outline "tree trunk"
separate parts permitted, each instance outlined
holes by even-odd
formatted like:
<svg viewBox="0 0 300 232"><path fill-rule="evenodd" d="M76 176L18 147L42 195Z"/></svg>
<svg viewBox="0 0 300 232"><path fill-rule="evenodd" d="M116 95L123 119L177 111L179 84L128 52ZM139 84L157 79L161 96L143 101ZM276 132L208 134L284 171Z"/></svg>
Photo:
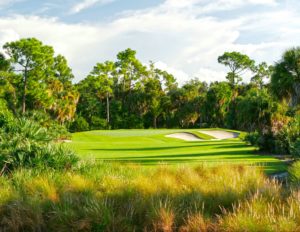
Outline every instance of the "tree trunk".
<svg viewBox="0 0 300 232"><path fill-rule="evenodd" d="M294 93L292 95L291 104L289 104L293 107L298 106L296 105L300 103L300 83L294 83L293 85Z"/></svg>
<svg viewBox="0 0 300 232"><path fill-rule="evenodd" d="M109 98L109 94L108 91L106 96L107 106L107 123L109 126L110 120L110 105Z"/></svg>
<svg viewBox="0 0 300 232"><path fill-rule="evenodd" d="M26 110L26 96L27 92L26 94L27 90L27 70L25 67L24 76L24 84L23 89L22 104L22 114L25 114Z"/></svg>
<svg viewBox="0 0 300 232"><path fill-rule="evenodd" d="M157 117L155 115L153 118L153 126L156 130L157 126Z"/></svg>
<svg viewBox="0 0 300 232"><path fill-rule="evenodd" d="M14 90L12 94L13 100L13 101L11 105L12 105L12 110L14 115L17 115L17 98L16 93Z"/></svg>

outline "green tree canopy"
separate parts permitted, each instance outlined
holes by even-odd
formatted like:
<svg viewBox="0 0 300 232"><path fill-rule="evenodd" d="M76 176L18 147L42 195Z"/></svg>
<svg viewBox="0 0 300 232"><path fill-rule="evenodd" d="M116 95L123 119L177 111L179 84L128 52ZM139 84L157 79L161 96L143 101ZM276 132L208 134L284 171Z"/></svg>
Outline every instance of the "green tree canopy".
<svg viewBox="0 0 300 232"><path fill-rule="evenodd" d="M54 50L51 46L45 45L40 41L34 38L27 38L12 42L6 43L3 47L9 58L8 59L11 65L10 73L15 73L6 76L5 80L14 90L14 96L16 108L20 108L23 115L27 109L42 109L49 112L56 119L61 122L70 121L74 116L77 102L79 97L72 84L73 74L67 63L67 61L62 55L54 56Z"/></svg>
<svg viewBox="0 0 300 232"><path fill-rule="evenodd" d="M51 67L54 62L53 55L54 57L54 51L52 47L48 46L42 44L42 42L34 38L29 38L27 39L23 39L13 42L6 43L3 48L8 55L10 59L11 64L13 65L14 71L22 74L22 79L20 84L22 87L21 93L22 97L22 113L24 114L26 110L27 98L29 94L32 99L41 97L41 91L38 87L42 86L38 83L42 80L45 80L51 73Z"/></svg>
<svg viewBox="0 0 300 232"><path fill-rule="evenodd" d="M229 67L230 71L227 75L226 77L233 89L242 79L242 74L247 70L252 70L254 67L255 62L246 55L238 52L225 52L223 55L218 57L218 62L228 67Z"/></svg>
<svg viewBox="0 0 300 232"><path fill-rule="evenodd" d="M0 53L0 71L8 71L10 68L10 64L9 60L6 59L4 55L5 54Z"/></svg>
<svg viewBox="0 0 300 232"><path fill-rule="evenodd" d="M297 106L300 102L300 47L296 47L289 50L284 53L281 60L275 64L273 74L271 78L271 89L273 94L281 100L284 99L288 101L292 107Z"/></svg>
<svg viewBox="0 0 300 232"><path fill-rule="evenodd" d="M227 113L228 113L233 93L233 92L230 85L226 82L218 82L211 84L211 85L207 93L206 101L205 106L205 111L207 116L206 118L210 125L217 126L221 126L225 124L225 118Z"/></svg>
<svg viewBox="0 0 300 232"><path fill-rule="evenodd" d="M269 79L272 73L273 66L267 66L269 65L265 62L262 62L254 68L255 75L251 78L251 82L253 83L261 89L263 88L264 84L266 79Z"/></svg>

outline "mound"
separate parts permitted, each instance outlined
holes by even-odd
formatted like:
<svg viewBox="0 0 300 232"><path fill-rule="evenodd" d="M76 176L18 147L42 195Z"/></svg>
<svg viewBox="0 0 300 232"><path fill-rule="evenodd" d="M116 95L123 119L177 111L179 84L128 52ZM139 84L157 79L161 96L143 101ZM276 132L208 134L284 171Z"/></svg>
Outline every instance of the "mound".
<svg viewBox="0 0 300 232"><path fill-rule="evenodd" d="M166 135L166 137L173 138L181 139L187 141L203 141L203 140L194 135L195 134L184 132L180 132L182 133L176 133L168 135Z"/></svg>
<svg viewBox="0 0 300 232"><path fill-rule="evenodd" d="M200 132L204 134L205 134L215 137L217 139L224 139L237 138L239 135L239 133L231 132L227 131L215 130L200 130L202 131L198 131Z"/></svg>

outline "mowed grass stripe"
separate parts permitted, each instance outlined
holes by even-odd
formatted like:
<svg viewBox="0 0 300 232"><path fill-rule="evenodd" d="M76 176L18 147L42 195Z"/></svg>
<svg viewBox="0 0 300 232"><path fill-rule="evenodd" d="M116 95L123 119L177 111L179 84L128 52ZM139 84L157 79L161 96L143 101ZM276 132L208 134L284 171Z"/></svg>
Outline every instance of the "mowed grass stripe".
<svg viewBox="0 0 300 232"><path fill-rule="evenodd" d="M162 130L125 130L103 131L94 131L74 133L72 138L73 142L70 146L83 158L94 158L98 160L102 160L112 162L137 163L145 165L154 165L162 163L171 164L191 164L208 163L212 165L225 162L234 163L242 163L263 166L267 173L284 171L286 167L282 161L267 155L259 155L254 147L247 145L238 138L218 141L201 141L191 142L178 139L164 137L164 135L181 132L198 133L199 129L188 130L172 129L170 130L164 129Z"/></svg>

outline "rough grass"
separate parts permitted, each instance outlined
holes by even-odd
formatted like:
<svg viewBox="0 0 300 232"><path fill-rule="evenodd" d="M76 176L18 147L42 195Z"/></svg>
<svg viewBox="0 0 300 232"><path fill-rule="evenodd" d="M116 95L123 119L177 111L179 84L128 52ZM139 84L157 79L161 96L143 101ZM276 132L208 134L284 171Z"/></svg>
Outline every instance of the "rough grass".
<svg viewBox="0 0 300 232"><path fill-rule="evenodd" d="M77 170L61 172L56 172L45 170L21 170L14 172L10 177L0 177L0 231L107 231L111 232L152 231L174 232L203 231L296 231L300 224L300 193L296 189L292 191L286 191L277 183L266 178L259 169L240 165L225 165L217 167L211 167L204 165L192 167L188 166L175 167L171 166L160 166L148 168L136 165L98 164L84 164Z"/></svg>
<svg viewBox="0 0 300 232"><path fill-rule="evenodd" d="M183 141L179 139L169 138L165 137L165 135L178 132L188 132L196 134L201 138L206 139L211 139L211 136L207 136L196 130L164 130L125 130L103 131L93 131L77 133L73 134L73 142L69 145L83 158L88 158L92 157L97 159L102 160L126 163L136 163L149 166L156 165L160 163L171 164L182 164L197 165L203 163L210 163L214 165L218 163L238 163L249 164L262 167L268 173L285 171L286 167L283 162L268 155L256 154L256 148L247 145L242 141L239 138L219 141L200 141L193 142Z"/></svg>

